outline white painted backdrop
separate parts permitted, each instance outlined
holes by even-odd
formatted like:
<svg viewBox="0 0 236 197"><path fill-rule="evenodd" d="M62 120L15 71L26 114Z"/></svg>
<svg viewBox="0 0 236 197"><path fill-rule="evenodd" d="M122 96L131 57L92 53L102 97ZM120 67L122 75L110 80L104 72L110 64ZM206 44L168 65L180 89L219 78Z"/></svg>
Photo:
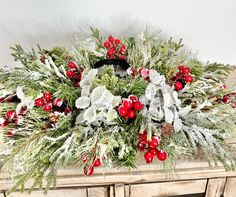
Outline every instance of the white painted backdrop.
<svg viewBox="0 0 236 197"><path fill-rule="evenodd" d="M188 47L199 54L197 55L204 61L217 61L225 63L236 64L236 0L118 0L114 1L110 0L88 0L84 1L80 0L0 0L0 66L7 65L15 65L10 55L9 46L19 43L27 47L35 46L38 42L44 47L50 47L54 45L64 45L69 46L73 39L73 33L83 30L87 32L89 26L95 26L103 29L104 32L111 34L134 34L146 23L158 26L162 29L165 34L174 36L177 38L183 38Z"/></svg>

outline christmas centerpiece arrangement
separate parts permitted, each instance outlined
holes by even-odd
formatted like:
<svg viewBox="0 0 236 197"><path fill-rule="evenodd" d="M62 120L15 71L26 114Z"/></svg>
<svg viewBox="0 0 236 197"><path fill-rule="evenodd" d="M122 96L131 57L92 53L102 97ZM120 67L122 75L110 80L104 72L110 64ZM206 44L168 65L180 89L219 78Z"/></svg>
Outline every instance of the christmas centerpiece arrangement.
<svg viewBox="0 0 236 197"><path fill-rule="evenodd" d="M4 143L1 147L0 157L2 166L7 166L11 176L16 182L13 190L19 188L24 189L25 183L30 179L34 180L32 188L36 187L48 189L56 184L57 169L61 167L80 166L86 176L91 176L98 167L108 168L115 167L135 167L137 157L141 155L147 164L154 163L164 164L166 170L173 170L176 160L191 159L199 154L203 154L210 164L222 163L226 170L234 170L235 164L234 150L226 141L236 133L236 92L224 86L224 80L233 68L228 65L213 63L203 63L183 48L182 41L176 42L171 38L167 40L160 39L159 35L146 30L138 36L119 39L112 36L102 37L97 29L92 29L92 36L85 40L77 40L71 50L61 47L57 47L47 50L40 48L27 52L19 45L12 47L14 60L19 61L22 65L9 71L5 69L0 69L0 125ZM46 186L42 184L44 179L48 182Z"/></svg>

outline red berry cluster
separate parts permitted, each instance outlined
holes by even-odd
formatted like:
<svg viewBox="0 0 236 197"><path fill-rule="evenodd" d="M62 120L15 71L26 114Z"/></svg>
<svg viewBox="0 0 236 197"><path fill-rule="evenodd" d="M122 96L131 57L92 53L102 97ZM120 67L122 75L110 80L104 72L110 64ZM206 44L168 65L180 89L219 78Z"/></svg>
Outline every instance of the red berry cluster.
<svg viewBox="0 0 236 197"><path fill-rule="evenodd" d="M22 107L20 111L17 115L15 110L10 110L6 112L5 118L1 117L0 118L0 127L4 127L9 125L10 124L18 124L20 119L24 116L26 115L27 111L27 107ZM16 134L15 130L11 129L9 131L8 129L7 135L8 137L12 137Z"/></svg>
<svg viewBox="0 0 236 197"><path fill-rule="evenodd" d="M115 39L113 36L109 36L107 41L104 42L104 46L107 50L107 56L112 59L116 58L121 59L126 59L126 55L125 54L126 50L126 46L125 45L121 45L121 43L119 39Z"/></svg>
<svg viewBox="0 0 236 197"><path fill-rule="evenodd" d="M147 150L144 155L144 157L147 163L152 163L154 156L158 156L156 157L161 161L165 161L167 157L167 155L166 151L158 149L156 148L159 146L160 140L160 136L153 136L151 139L151 141L147 141L147 132L146 130L141 134L139 134L139 141L137 145L137 149L140 151L144 151L146 148Z"/></svg>
<svg viewBox="0 0 236 197"><path fill-rule="evenodd" d="M145 80L149 80L149 70L141 67L136 71L135 68L131 67L130 66L127 70L127 74L132 77L134 77L136 74L137 72L139 75L139 77L143 77Z"/></svg>
<svg viewBox="0 0 236 197"><path fill-rule="evenodd" d="M91 176L94 172L94 167L99 167L101 166L101 162L99 158L94 158L92 164L93 165L85 165L84 170L84 174L88 176ZM82 159L85 164L89 159L89 158L88 156L84 156Z"/></svg>
<svg viewBox="0 0 236 197"><path fill-rule="evenodd" d="M0 117L0 127L4 127L10 125L8 124L17 123L18 117L15 110L10 110L6 112L5 118Z"/></svg>
<svg viewBox="0 0 236 197"><path fill-rule="evenodd" d="M175 81L175 90L178 91L182 90L184 87L186 83L191 83L193 81L193 77L190 73L190 68L182 65L178 67L179 72L175 73L177 74L170 79L173 81Z"/></svg>
<svg viewBox="0 0 236 197"><path fill-rule="evenodd" d="M232 108L236 108L236 92L232 92L234 93L230 93L226 95L224 95L224 98L223 96L222 101L226 104L231 104Z"/></svg>
<svg viewBox="0 0 236 197"><path fill-rule="evenodd" d="M133 95L131 95L127 98L129 99L123 99L121 104L118 108L118 112L121 117L125 119L129 118L130 119L134 119L136 116L136 111L141 111L143 109L144 105L139 101L137 96Z"/></svg>
<svg viewBox="0 0 236 197"><path fill-rule="evenodd" d="M73 80L75 88L76 87L80 87L80 83L81 79L82 76L81 71L79 71L78 67L76 63L76 62L73 61L69 61L68 64L69 70L66 71L66 73L67 77L71 79L72 80Z"/></svg>
<svg viewBox="0 0 236 197"><path fill-rule="evenodd" d="M63 103L63 100L61 98L57 98L53 100L52 99L52 94L49 92L44 92L43 97L41 97L35 100L35 106L40 107L42 107L44 111L49 112L52 110L53 106L57 107L61 107Z"/></svg>

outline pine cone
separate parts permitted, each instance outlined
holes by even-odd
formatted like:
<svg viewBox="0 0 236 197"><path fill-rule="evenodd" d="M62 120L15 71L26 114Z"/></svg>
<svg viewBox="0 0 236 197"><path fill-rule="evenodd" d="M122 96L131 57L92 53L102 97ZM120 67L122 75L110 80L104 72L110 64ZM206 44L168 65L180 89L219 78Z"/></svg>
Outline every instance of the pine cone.
<svg viewBox="0 0 236 197"><path fill-rule="evenodd" d="M46 56L42 55L40 58L41 63L45 64Z"/></svg>
<svg viewBox="0 0 236 197"><path fill-rule="evenodd" d="M57 123L59 121L60 115L56 115L55 113L51 113L50 112L49 117L50 122Z"/></svg>
<svg viewBox="0 0 236 197"><path fill-rule="evenodd" d="M164 136L168 136L172 135L174 130L173 131L173 127L172 124L166 123L164 123L161 129L161 134Z"/></svg>

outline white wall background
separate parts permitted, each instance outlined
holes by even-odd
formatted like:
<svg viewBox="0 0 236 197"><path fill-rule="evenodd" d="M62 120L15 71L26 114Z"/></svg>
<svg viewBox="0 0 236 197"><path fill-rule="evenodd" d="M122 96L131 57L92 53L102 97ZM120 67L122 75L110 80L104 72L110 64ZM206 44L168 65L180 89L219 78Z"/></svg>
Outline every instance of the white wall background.
<svg viewBox="0 0 236 197"><path fill-rule="evenodd" d="M183 38L187 46L193 51L198 53L198 57L204 61L217 61L236 65L236 0L118 0L114 1L110 0L88 0L84 1L80 0L0 0L0 66L6 65L10 66L14 64L10 55L9 47L17 43L27 47L35 46L38 42L44 47L50 47L54 45L64 45L69 46L73 39L73 33L83 30L87 32L89 26L95 26L110 34L134 34L147 23L158 26L168 35L172 35L178 38Z"/></svg>

